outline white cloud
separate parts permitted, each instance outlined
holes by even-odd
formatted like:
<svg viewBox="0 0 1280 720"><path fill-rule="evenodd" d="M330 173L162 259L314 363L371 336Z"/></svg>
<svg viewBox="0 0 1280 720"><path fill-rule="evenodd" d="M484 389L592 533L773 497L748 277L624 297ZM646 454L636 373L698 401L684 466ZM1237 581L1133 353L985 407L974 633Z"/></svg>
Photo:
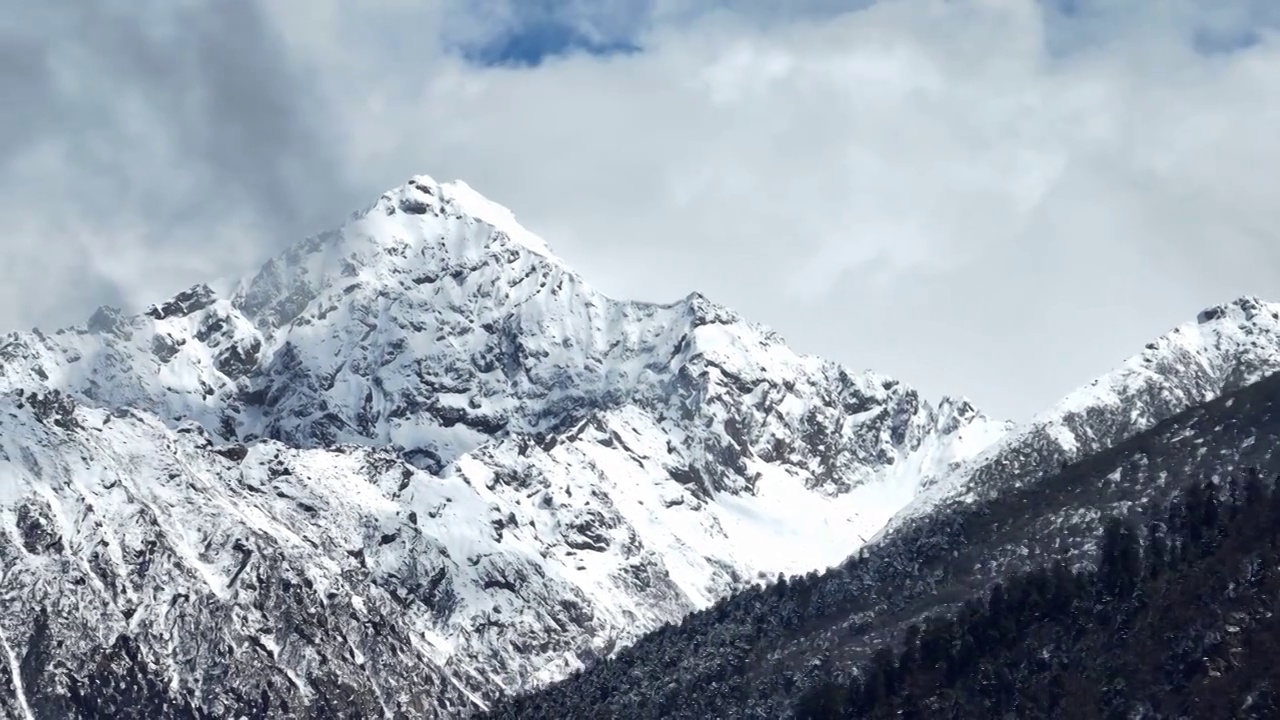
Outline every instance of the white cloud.
<svg viewBox="0 0 1280 720"><path fill-rule="evenodd" d="M486 38L517 21L502 3L486 3L484 14L466 13L461 5L382 0L365 4L292 0L263 4L285 36L290 77L317 94L298 111L334 157L287 178L311 183L288 194L314 217L338 217L416 172L461 178L516 212L592 282L617 295L665 301L697 289L779 329L799 347L902 377L932 393L963 392L996 411L1024 415L1139 348L1148 337L1204 306L1249 291L1280 298L1280 261L1273 249L1280 222L1280 135L1280 44L1266 32L1265 6L1245 1L1079 2L1071 19L1029 0L891 0L857 12L839 12L842 3L813 1L784 18L773 3L733 1L714 11L692 1L604 5L580 2L571 20L603 36L642 27L637 55L556 58L534 68L477 69L447 52L447 40ZM227 195L228 228L178 224L176 232L240 238L207 246L179 245L185 269L146 231L147 199L126 200L123 209L140 239L131 247L158 253L113 270L116 285L156 292L208 275L193 258L224 271L228 257L247 268L281 241L255 234L273 226L262 209ZM28 323L83 299L68 291L46 308L8 310L0 324ZM1195 51L1205 37L1251 40L1249 47L1208 55ZM52 202L22 209L36 227L57 213ZM167 267L163 282L124 282L130 268L147 275ZM155 176L168 182L182 171L156 162ZM60 271L64 280L84 271L73 263Z"/></svg>

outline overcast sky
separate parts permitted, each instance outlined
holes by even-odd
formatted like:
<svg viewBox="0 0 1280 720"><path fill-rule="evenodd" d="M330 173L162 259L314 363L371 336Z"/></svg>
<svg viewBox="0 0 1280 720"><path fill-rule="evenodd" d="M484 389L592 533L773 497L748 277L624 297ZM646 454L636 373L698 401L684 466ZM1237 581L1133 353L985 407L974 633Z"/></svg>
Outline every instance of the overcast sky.
<svg viewBox="0 0 1280 720"><path fill-rule="evenodd" d="M136 309L200 280L246 272L299 236L325 229L415 173L462 179L513 211L589 281L615 296L668 302L696 290L780 331L798 349L898 377L931 395L964 394L993 415L1024 419L1206 306L1247 293L1280 299L1280 3L1273 0L505 0L0 0L0 330L79 323L103 302Z"/></svg>

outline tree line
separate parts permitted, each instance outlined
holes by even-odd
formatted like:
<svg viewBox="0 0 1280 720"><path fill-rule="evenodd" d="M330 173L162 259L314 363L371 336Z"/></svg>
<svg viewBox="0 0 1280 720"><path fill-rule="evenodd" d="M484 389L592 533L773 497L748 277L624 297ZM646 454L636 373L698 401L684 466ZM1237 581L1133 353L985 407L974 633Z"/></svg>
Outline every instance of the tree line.
<svg viewBox="0 0 1280 720"><path fill-rule="evenodd" d="M967 601L956 615L910 626L900 647L883 647L850 677L829 677L803 694L793 707L797 718L1132 718L1136 717L1275 718L1280 659L1280 490L1254 470L1224 482L1209 480L1192 483L1170 503L1167 513L1141 527L1122 517L1109 519L1098 542L1095 568L1075 571L1062 562L1016 575L992 587L985 599Z"/></svg>

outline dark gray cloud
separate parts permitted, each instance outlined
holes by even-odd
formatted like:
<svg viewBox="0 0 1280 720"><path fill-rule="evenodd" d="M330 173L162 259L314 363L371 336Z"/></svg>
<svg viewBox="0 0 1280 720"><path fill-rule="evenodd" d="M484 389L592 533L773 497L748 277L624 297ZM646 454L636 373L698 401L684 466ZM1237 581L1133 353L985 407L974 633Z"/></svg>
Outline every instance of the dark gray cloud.
<svg viewBox="0 0 1280 720"><path fill-rule="evenodd" d="M6 27L0 34L0 97L18 100L22 105L11 107L9 112L0 113L0 158L9 159L20 148L29 142L40 126L52 117L54 101L51 91L52 82L47 47L37 39L19 34Z"/></svg>
<svg viewBox="0 0 1280 720"><path fill-rule="evenodd" d="M332 128L314 83L285 53L280 33L256 3L244 0L193 3L155 0L134 2L4 3L0 42L0 83L7 111L0 116L0 202L13 222L5 233L5 254L11 266L41 264L66 284L98 286L99 291L138 278L86 273L82 257L123 252L135 258L165 257L157 271L192 264L181 255L200 252L230 221L253 235L225 249L231 253L267 254L276 245L340 219L357 194L350 192ZM0 320L68 321L59 303L26 296L9 301L26 304ZM153 278L157 292L196 277ZM136 294L130 287L106 299Z"/></svg>
<svg viewBox="0 0 1280 720"><path fill-rule="evenodd" d="M179 164L172 170L197 176L192 187L173 198L174 205L155 209L175 221L216 217L228 203L238 205L287 236L314 221L325 200L341 199L341 189L331 186L343 180L323 124L324 108L310 92L311 86L282 53L282 41L251 0L224 0L185 6L159 2L155 7L133 4L127 12L96 9L75 16L72 37L92 83L120 81L122 86L90 105L66 97L70 119L81 125L71 130L84 143L79 149L97 160L96 173L117 173L120 181L135 185L148 181L133 174L114 152L93 153L89 144L106 141L130 122L114 104L118 92L135 96L154 120L152 141L166 144ZM140 21L143 13L167 14L158 27L148 27L153 20Z"/></svg>

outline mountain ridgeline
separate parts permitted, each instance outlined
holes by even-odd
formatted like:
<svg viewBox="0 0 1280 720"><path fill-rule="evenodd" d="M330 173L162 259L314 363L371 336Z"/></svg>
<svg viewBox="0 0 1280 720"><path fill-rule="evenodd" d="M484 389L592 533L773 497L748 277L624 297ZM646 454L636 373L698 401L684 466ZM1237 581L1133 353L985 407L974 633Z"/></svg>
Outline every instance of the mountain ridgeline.
<svg viewBox="0 0 1280 720"><path fill-rule="evenodd" d="M1277 623L1272 615L1280 582L1275 561L1280 530L1280 496L1270 481L1280 470L1280 379L1274 376L1216 401L1191 409L1113 448L989 500L937 508L835 568L744 592L653 633L613 657L540 692L511 701L491 714L496 718L894 717L943 718L996 717L1274 717Z"/></svg>
<svg viewBox="0 0 1280 720"><path fill-rule="evenodd" d="M440 718L478 714L539 717L788 716L820 699L876 713L909 696L887 693L858 706L852 682L877 649L900 644L912 625L959 610L1003 579L1055 562L1086 569L1107 516L1145 517L1189 478L1223 475L1246 463L1271 472L1270 377L1280 366L1280 308L1248 297L1207 310L1023 426L990 418L961 396L930 401L897 379L796 353L776 334L695 293L668 304L615 300L593 289L508 212L463 184L416 176L352 217L341 228L303 240L244 279L196 286L137 314L102 307L82 325L53 332L9 333L0 347L0 719L117 717ZM921 698L933 684L903 680Z"/></svg>

